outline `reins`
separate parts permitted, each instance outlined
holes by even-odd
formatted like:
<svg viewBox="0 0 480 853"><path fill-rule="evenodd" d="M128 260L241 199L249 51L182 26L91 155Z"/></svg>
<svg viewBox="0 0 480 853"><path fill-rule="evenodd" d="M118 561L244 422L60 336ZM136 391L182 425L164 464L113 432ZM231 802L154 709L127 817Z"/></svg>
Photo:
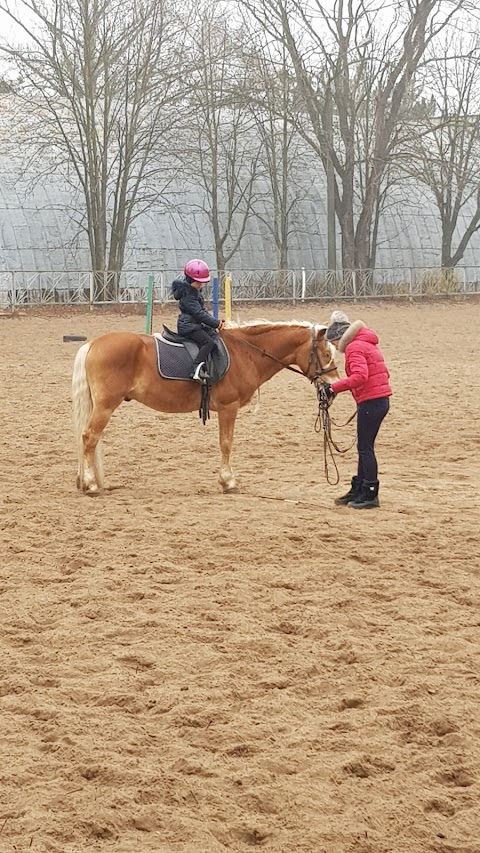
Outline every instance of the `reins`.
<svg viewBox="0 0 480 853"><path fill-rule="evenodd" d="M317 433L323 431L324 470L326 479L329 485L337 485L340 480L340 474L333 450L342 455L349 451L355 443L355 437L346 448L340 448L333 438L331 428L333 424L341 428L345 427L357 416L355 411L344 424L340 425L336 424L331 417L329 412L330 404L328 397L323 385L317 388L317 394L319 409L314 428ZM335 480L330 480L329 463L329 457L333 465L335 473Z"/></svg>
<svg viewBox="0 0 480 853"><path fill-rule="evenodd" d="M355 443L355 438L347 448L340 448L333 438L332 433L332 424L342 429L348 425L356 416L355 411L345 423L340 426L334 422L329 413L330 401L325 391L323 384L317 381L321 376L335 371L336 367L332 358L327 366L323 367L320 362L316 344L316 327L312 323L312 347L308 366L305 372L284 362L266 351L247 340L231 335L246 345L290 371L305 377L316 386L319 409L314 427L316 433L323 431L324 441L323 440L324 470L328 485L337 485L341 479L337 463L334 456L334 451L342 455L348 452ZM329 456L334 468L336 479L331 481L329 467ZM315 372L312 376L308 373L313 361L315 365ZM223 329L223 333L228 335L230 331Z"/></svg>
<svg viewBox="0 0 480 853"><path fill-rule="evenodd" d="M247 340L233 335L227 329L222 329L222 333L232 336L236 340L241 342L260 353L263 357L267 357L289 371L296 373L307 378L313 383L322 375L336 370L335 365L331 366L333 358L326 367L322 367L320 364L315 344L315 326L312 324L312 350L309 363L307 370L315 357L317 370L315 374L311 376L307 373L284 362L266 351Z"/></svg>

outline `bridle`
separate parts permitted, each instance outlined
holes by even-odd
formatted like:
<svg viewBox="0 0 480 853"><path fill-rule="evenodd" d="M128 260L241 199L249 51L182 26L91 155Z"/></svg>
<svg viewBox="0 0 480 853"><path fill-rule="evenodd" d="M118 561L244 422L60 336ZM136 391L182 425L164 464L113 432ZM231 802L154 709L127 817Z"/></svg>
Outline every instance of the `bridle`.
<svg viewBox="0 0 480 853"><path fill-rule="evenodd" d="M336 371L333 353L329 362L325 367L321 365L317 347L317 328L315 324L311 324L311 342L312 344L308 363L306 371L303 371L286 363L259 347L249 341L235 337L236 340L240 340L246 345L260 353L263 356L268 358L277 363L286 369L308 378L311 383L315 384L318 393L319 386L323 383L319 382L320 378L326 374ZM312 374L308 373L313 365L315 372ZM223 334L229 334L228 330L222 329Z"/></svg>
<svg viewBox="0 0 480 853"><path fill-rule="evenodd" d="M336 366L334 360L334 354L332 344L329 345L331 354L330 361L324 368L320 363L317 346L317 329L315 325L312 325L312 345L307 370L304 374L309 380L317 386L317 392L319 388L318 381L320 377L328 373L336 371ZM315 367L315 373L310 376L309 371L312 365Z"/></svg>

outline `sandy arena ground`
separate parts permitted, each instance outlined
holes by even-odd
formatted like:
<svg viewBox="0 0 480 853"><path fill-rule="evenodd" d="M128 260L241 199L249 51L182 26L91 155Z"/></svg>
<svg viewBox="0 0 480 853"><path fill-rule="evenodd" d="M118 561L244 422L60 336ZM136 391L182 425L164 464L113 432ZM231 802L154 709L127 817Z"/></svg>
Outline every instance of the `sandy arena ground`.
<svg viewBox="0 0 480 853"><path fill-rule="evenodd" d="M332 505L354 472L354 450L339 461L342 483L334 489L325 482L320 438L314 431L317 400L309 383L285 371L262 388L260 411L240 415L233 456L241 493L225 497L219 492L216 415L204 428L196 415L164 416L130 402L117 411L107 432L106 481L117 489L93 501L75 492L76 462L71 429L70 377L77 344L63 344L63 333L94 335L117 328L143 332L144 318L99 314L70 317L24 317L0 320L2 454L0 468L0 852L110 853L247 853L257 846L269 853L480 853L480 568L479 304L347 306L347 312L376 328L391 372L395 397L378 441L382 506L377 512L357 512ZM240 308L238 318L328 320L332 306ZM335 401L339 421L354 409L348 394ZM336 436L348 442L353 426Z"/></svg>

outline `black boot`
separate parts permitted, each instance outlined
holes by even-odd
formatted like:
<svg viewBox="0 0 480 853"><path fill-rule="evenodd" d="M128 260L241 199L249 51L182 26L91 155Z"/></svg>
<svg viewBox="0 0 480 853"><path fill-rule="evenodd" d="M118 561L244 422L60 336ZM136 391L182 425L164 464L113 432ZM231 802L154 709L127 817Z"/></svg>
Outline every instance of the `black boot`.
<svg viewBox="0 0 480 853"><path fill-rule="evenodd" d="M351 480L351 487L349 491L344 495L334 500L335 505L347 505L351 501L355 500L359 493L362 485L362 480L359 476L354 476Z"/></svg>
<svg viewBox="0 0 480 853"><path fill-rule="evenodd" d="M379 501L378 496L379 484L379 480L369 481L364 480L362 484L361 489L358 495L354 500L349 502L348 506L355 509L366 509L379 507Z"/></svg>

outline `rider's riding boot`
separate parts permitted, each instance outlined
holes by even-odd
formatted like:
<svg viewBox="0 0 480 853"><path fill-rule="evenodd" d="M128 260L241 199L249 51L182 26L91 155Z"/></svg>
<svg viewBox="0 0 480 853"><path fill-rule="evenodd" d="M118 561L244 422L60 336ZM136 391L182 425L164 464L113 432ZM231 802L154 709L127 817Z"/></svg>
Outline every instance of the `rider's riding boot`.
<svg viewBox="0 0 480 853"><path fill-rule="evenodd" d="M379 501L378 496L379 484L379 480L369 481L364 480L360 491L358 495L354 500L349 502L348 506L355 509L367 509L379 507Z"/></svg>
<svg viewBox="0 0 480 853"><path fill-rule="evenodd" d="M203 361L198 364L194 364L191 371L190 378L197 381L204 382L208 381L210 378L206 368L206 363Z"/></svg>
<svg viewBox="0 0 480 853"><path fill-rule="evenodd" d="M349 491L344 495L334 500L335 505L347 505L351 501L356 499L361 489L362 483L361 477L353 476L351 480L351 487Z"/></svg>

